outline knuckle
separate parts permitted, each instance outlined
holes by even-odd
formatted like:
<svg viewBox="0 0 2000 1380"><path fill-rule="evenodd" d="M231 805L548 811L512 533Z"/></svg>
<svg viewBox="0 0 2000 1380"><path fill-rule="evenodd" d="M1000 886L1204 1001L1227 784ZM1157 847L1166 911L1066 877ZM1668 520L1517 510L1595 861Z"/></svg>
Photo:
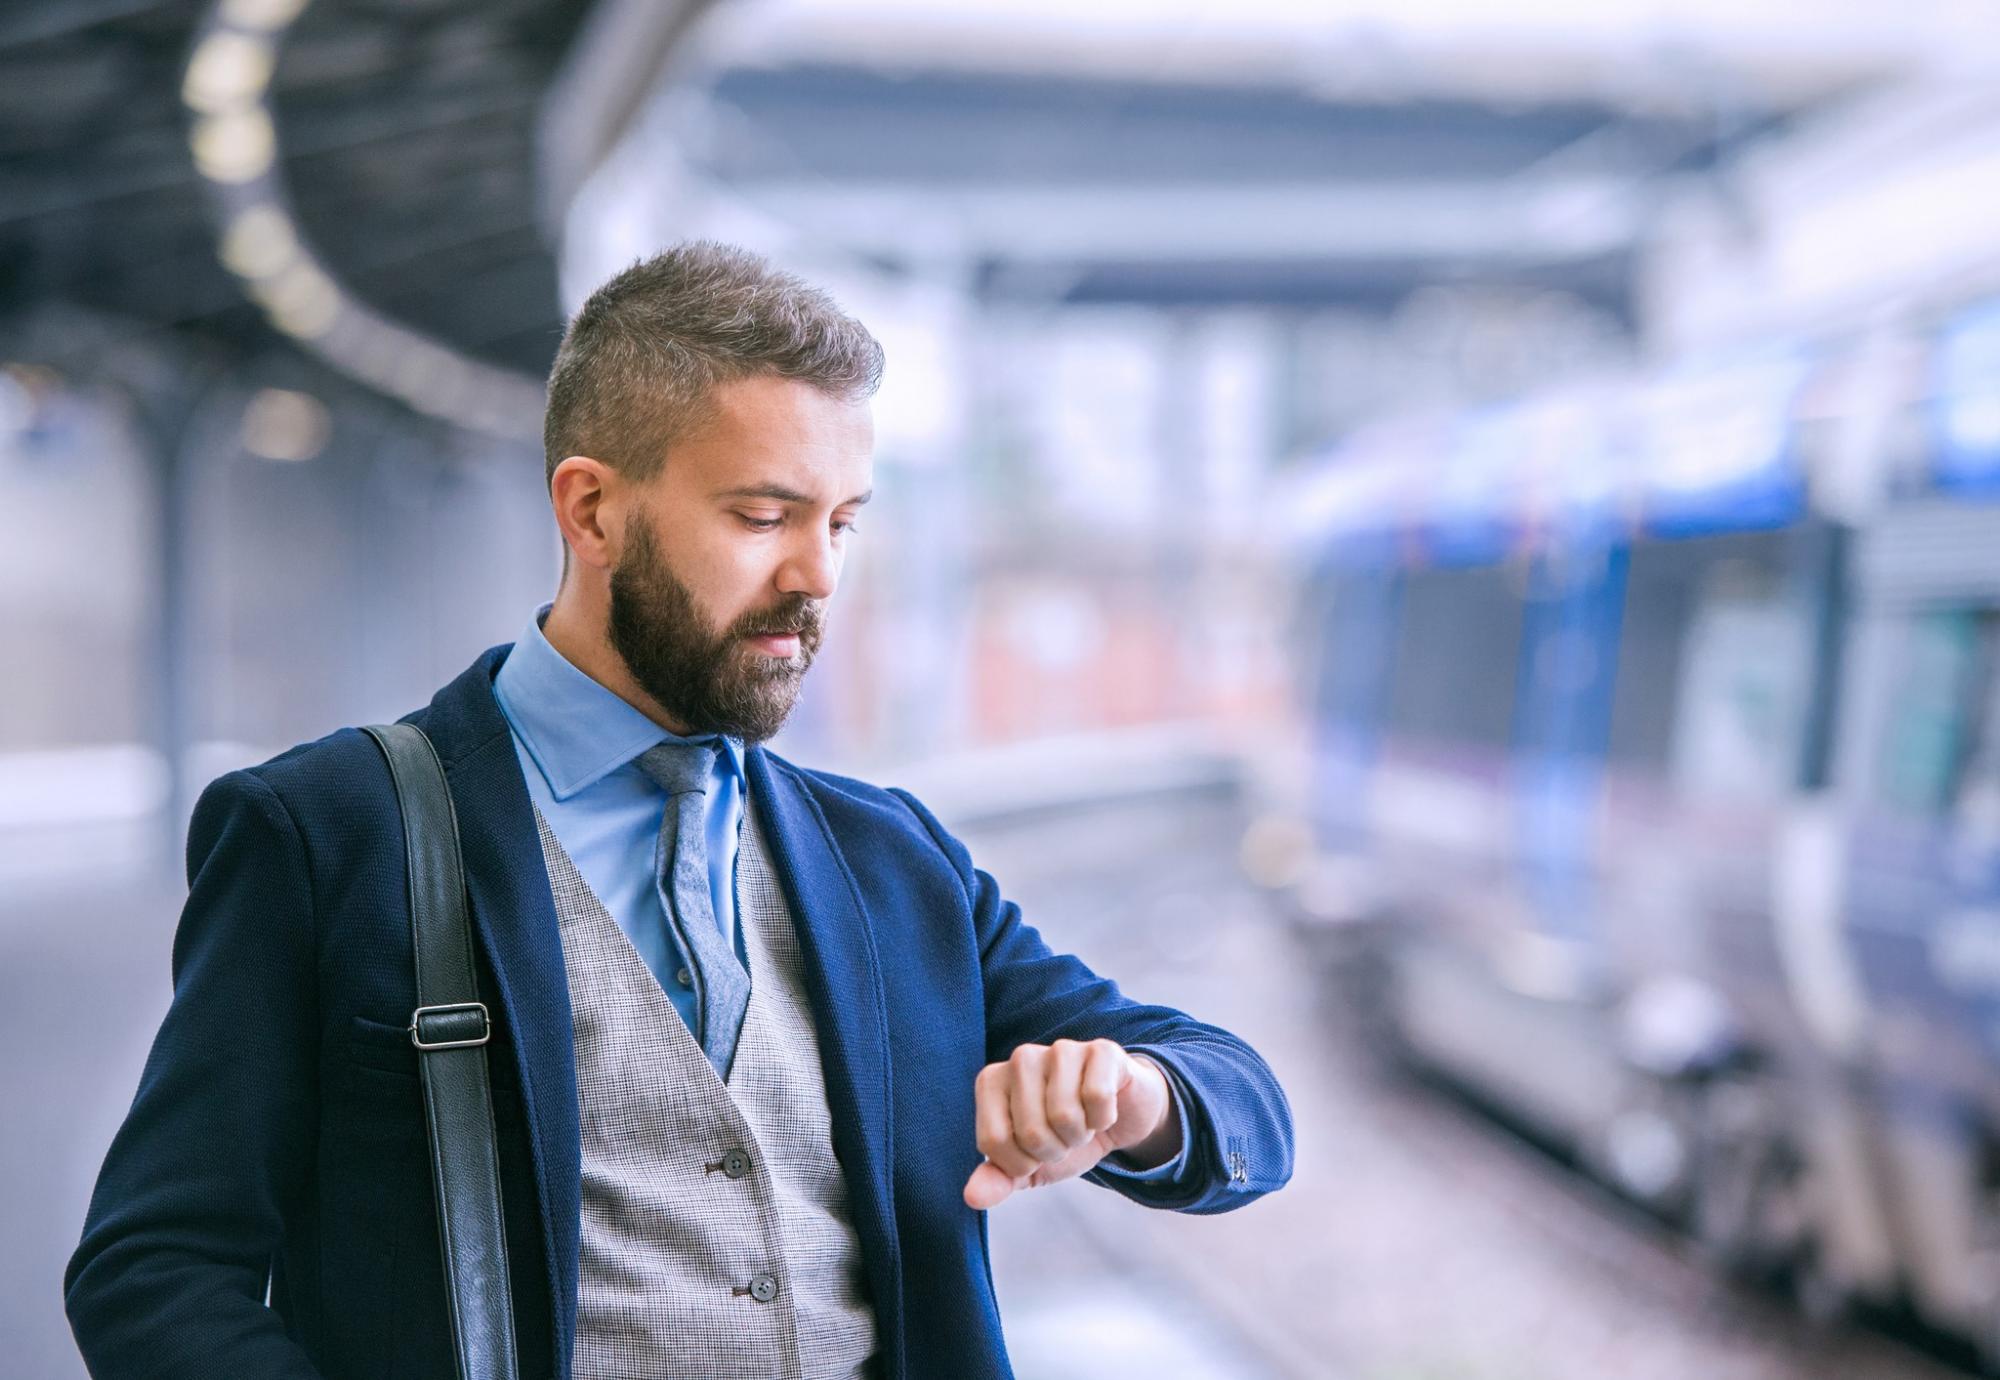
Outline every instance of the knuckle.
<svg viewBox="0 0 2000 1380"><path fill-rule="evenodd" d="M1033 1123L1017 1119L1011 1130L1012 1141L1024 1152L1030 1154L1038 1154L1050 1139L1050 1134L1046 1126L1038 1121Z"/></svg>
<svg viewBox="0 0 2000 1380"><path fill-rule="evenodd" d="M1061 1157L1065 1151L1065 1147L1052 1135L1045 1131L1037 1131L1017 1138L1026 1152L1038 1161L1052 1161Z"/></svg>

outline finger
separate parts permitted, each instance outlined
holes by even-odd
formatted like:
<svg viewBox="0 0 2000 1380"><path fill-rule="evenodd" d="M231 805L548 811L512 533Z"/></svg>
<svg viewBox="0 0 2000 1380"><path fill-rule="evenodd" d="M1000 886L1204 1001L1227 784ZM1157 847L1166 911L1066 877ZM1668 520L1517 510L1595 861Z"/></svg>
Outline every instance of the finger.
<svg viewBox="0 0 2000 1380"><path fill-rule="evenodd" d="M1080 1084L1089 1047L1073 1040L1059 1039L1050 1045L1045 1067L1044 1117L1050 1129L1066 1151L1081 1143L1090 1133L1080 1095Z"/></svg>
<svg viewBox="0 0 2000 1380"><path fill-rule="evenodd" d="M1015 1143L1009 1088L1015 1071L1009 1064L992 1064L983 1069L975 1081L975 1127L977 1147L988 1160L994 1162L1003 1175L1018 1179L1032 1171L1037 1162Z"/></svg>
<svg viewBox="0 0 2000 1380"><path fill-rule="evenodd" d="M1091 1042L1080 1080L1080 1100L1089 1131L1096 1132L1108 1130L1117 1120L1117 1096L1129 1074L1130 1057L1113 1041L1100 1039Z"/></svg>
<svg viewBox="0 0 2000 1380"><path fill-rule="evenodd" d="M1013 1194L1018 1182L1011 1178L994 1163L987 1161L978 1166L967 1181L963 1194L966 1204L975 1210L987 1210L996 1206Z"/></svg>
<svg viewBox="0 0 2000 1380"><path fill-rule="evenodd" d="M1045 1111L1046 1069L1049 1053L1045 1045L1021 1045L1008 1060L1011 1067L1008 1104L1012 1117L1013 1143L1034 1160L1045 1163L1060 1159L1067 1149L1049 1127Z"/></svg>

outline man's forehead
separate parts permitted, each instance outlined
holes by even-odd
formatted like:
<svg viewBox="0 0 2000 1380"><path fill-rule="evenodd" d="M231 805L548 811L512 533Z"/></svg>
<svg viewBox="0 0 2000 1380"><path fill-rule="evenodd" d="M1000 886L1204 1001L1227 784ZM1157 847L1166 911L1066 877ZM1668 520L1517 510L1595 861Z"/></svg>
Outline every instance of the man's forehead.
<svg viewBox="0 0 2000 1380"><path fill-rule="evenodd" d="M670 448L668 473L679 459L682 476L695 490L715 498L756 497L788 502L836 505L864 501L872 485L873 425L868 402L832 397L796 380L752 377L718 385L704 419Z"/></svg>
<svg viewBox="0 0 2000 1380"><path fill-rule="evenodd" d="M804 436L872 434L872 407L869 400L830 393L807 381L775 375L760 374L720 381L708 389L694 434L752 429L773 434Z"/></svg>

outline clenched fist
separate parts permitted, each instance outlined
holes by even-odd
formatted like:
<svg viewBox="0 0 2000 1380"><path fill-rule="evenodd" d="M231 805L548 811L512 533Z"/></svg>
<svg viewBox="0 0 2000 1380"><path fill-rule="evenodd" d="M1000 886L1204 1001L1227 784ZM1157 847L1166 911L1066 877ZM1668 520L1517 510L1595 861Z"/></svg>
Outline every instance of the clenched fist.
<svg viewBox="0 0 2000 1380"><path fill-rule="evenodd" d="M975 1081L977 1146L987 1159L971 1174L963 1198L973 1209L988 1209L1005 1200L1016 1188L1040 1187L1085 1173L1111 1151L1125 1151L1139 1169L1166 1163L1179 1152L1180 1131L1168 1082L1160 1067L1144 1054L1132 1055L1109 1038L1083 1042L1060 1039L1049 1045L1023 1044L1006 1061L985 1066Z"/></svg>

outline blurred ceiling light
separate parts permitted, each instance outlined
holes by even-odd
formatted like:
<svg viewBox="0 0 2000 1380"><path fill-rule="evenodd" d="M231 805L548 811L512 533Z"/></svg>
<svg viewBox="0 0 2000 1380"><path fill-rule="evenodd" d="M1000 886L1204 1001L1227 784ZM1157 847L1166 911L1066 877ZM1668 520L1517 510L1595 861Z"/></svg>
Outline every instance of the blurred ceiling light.
<svg viewBox="0 0 2000 1380"><path fill-rule="evenodd" d="M308 393L267 387L256 394L245 409L240 436L243 447L249 453L270 461L301 462L314 458L325 448L331 432L331 416L325 405Z"/></svg>
<svg viewBox="0 0 2000 1380"><path fill-rule="evenodd" d="M35 400L17 366L0 367L0 440L9 440L26 432L32 422L35 410Z"/></svg>
<svg viewBox="0 0 2000 1380"><path fill-rule="evenodd" d="M1273 889L1294 885L1304 878L1314 856L1312 831L1306 821L1291 813L1265 813L1254 819L1246 830L1239 847L1239 863L1245 873L1258 885Z"/></svg>
<svg viewBox="0 0 2000 1380"><path fill-rule="evenodd" d="M225 266L240 277L253 279L273 276L290 264L299 254L298 240L290 218L276 204L262 203L244 210L232 220L222 242L220 256Z"/></svg>
<svg viewBox="0 0 2000 1380"><path fill-rule="evenodd" d="M224 0L219 12L221 20L245 29L271 31L286 27L303 12L309 0Z"/></svg>
<svg viewBox="0 0 2000 1380"><path fill-rule="evenodd" d="M36 363L11 363L0 367L0 371L6 374L38 396L54 393L64 386L63 376L51 367Z"/></svg>
<svg viewBox="0 0 2000 1380"><path fill-rule="evenodd" d="M254 106L203 117L196 123L190 140L196 164L203 175L215 181L238 184L248 182L270 171L276 148L275 132L267 112Z"/></svg>
<svg viewBox="0 0 2000 1380"><path fill-rule="evenodd" d="M319 337L328 330L339 313L341 302L339 289L324 271L309 261L300 259L273 276L251 281L250 291L267 309L274 324L289 334L305 338Z"/></svg>
<svg viewBox="0 0 2000 1380"><path fill-rule="evenodd" d="M197 167L213 184L213 203L222 226L218 256L279 329L301 340L347 374L435 416L511 438L537 438L544 403L541 379L474 364L449 348L377 315L363 302L353 298L313 256L286 205L275 124L266 102L282 33L303 12L310 0L218 0L183 78L183 100L198 115L188 136ZM289 460L288 447L250 446L258 453Z"/></svg>
<svg viewBox="0 0 2000 1380"><path fill-rule="evenodd" d="M188 107L202 114L216 115L248 105L260 99L269 82L274 65L274 51L269 40L232 30L215 30L200 42L189 62L183 82L183 100Z"/></svg>

